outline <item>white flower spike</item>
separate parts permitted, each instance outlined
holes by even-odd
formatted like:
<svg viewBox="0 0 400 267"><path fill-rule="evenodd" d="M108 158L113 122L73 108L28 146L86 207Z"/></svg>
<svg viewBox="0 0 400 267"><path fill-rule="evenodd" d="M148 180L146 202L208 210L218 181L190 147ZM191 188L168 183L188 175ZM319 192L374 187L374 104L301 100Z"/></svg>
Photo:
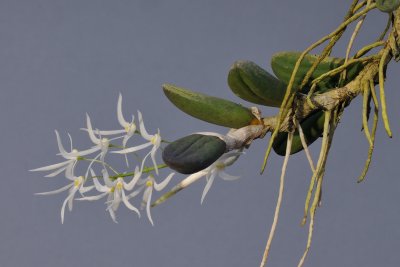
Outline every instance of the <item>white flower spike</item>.
<svg viewBox="0 0 400 267"><path fill-rule="evenodd" d="M113 151L112 153L126 154L138 151L150 146L153 146L151 150L151 151L145 156L150 155L153 162L154 167L157 174L158 176L158 169L155 156L156 156L156 153L160 146L161 142L161 138L159 128L157 133L153 135L148 134L148 133L145 128L142 115L140 111L138 111L138 113L140 132L141 136L148 141L147 143L133 147L128 148L118 151Z"/></svg>

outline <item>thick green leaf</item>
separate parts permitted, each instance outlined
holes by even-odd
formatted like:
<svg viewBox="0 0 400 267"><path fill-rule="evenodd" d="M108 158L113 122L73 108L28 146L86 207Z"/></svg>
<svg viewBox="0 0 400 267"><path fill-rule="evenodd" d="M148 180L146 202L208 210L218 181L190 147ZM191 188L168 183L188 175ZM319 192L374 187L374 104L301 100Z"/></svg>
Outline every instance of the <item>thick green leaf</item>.
<svg viewBox="0 0 400 267"><path fill-rule="evenodd" d="M322 136L324 127L324 120L325 116L323 111L318 111L305 119L300 123L306 140L307 145L310 145L320 137ZM287 139L288 133L279 133L274 141L273 148L275 152L279 155L284 156L286 151ZM300 137L298 131L295 131L292 144L291 150L291 154L293 154L303 150L303 148Z"/></svg>
<svg viewBox="0 0 400 267"><path fill-rule="evenodd" d="M239 97L247 101L268 106L276 107L280 107L282 101L284 97L287 85L253 62L249 61L236 61L231 68L228 75L228 84L232 91Z"/></svg>
<svg viewBox="0 0 400 267"><path fill-rule="evenodd" d="M184 112L194 117L207 122L231 128L240 128L251 124L251 123L255 118L250 109L233 102L223 99L206 95L204 94L192 91L169 84L164 84L163 87L164 92L168 99L177 107Z"/></svg>
<svg viewBox="0 0 400 267"><path fill-rule="evenodd" d="M285 51L274 54L271 59L271 66L274 73L280 80L286 83L289 83L295 65L301 54L300 52L290 51ZM344 58L337 58L327 57L321 61L313 73L309 82L302 90L303 93L307 93L311 85L310 82L314 79L327 72L341 66L344 62ZM301 63L294 81L294 88L299 87L301 82L312 65L316 61L318 57L317 55L306 55ZM340 76L339 74L326 79L317 84L317 91L323 92L338 86ZM363 67L363 63L354 63L347 68L347 73L345 83L349 82L356 77Z"/></svg>
<svg viewBox="0 0 400 267"><path fill-rule="evenodd" d="M221 155L225 153L226 147L226 143L218 137L198 134L193 134L179 139L167 145L164 150L162 156L165 163L172 169L184 174L191 174L202 170L206 168L216 161Z"/></svg>

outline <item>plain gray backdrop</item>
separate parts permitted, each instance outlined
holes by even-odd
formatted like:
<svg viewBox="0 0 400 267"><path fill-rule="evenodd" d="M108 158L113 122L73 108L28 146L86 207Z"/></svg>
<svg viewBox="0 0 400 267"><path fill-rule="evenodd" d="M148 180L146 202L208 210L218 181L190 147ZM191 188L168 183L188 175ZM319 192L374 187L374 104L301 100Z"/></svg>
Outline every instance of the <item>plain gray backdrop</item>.
<svg viewBox="0 0 400 267"><path fill-rule="evenodd" d="M286 50L301 50L335 28L341 21L351 1L315 0L250 0L246 1L122 0L69 0L0 0L0 116L1 120L0 257L0 267L40 266L45 267L86 266L175 266L258 266L273 218L282 158L272 154L266 173L260 177L259 171L268 139L257 141L227 173L242 177L233 183L216 179L204 203L200 206L200 196L206 181L200 181L153 210L154 228L143 215L141 219L122 206L118 213L119 224L112 223L102 201L92 203L76 202L72 213L67 212L64 225L60 221L60 208L66 194L46 197L33 196L37 192L47 191L66 185L62 177L50 179L27 170L58 162L54 129L58 129L67 143L67 131L72 134L77 148L86 148L90 143L80 128L85 126L85 113L89 112L96 127L111 129L118 127L115 111L118 92L124 95L124 113L129 114L142 110L149 132L155 132L159 127L164 138L172 140L197 131L214 131L223 133L228 130L194 119L176 109L162 93L161 84L168 82L252 106L234 95L227 86L226 78L230 65L237 59L250 59L270 71L269 58L276 52ZM323 204L317 213L313 244L305 266L365 266L400 266L400 181L399 177L400 83L399 66L392 62L388 69L387 90L388 106L394 138L388 139L380 122L371 169L364 183L356 183L365 161L368 145L361 128L361 104L359 98L347 108L335 136L324 181ZM306 192L311 174L304 154L300 153L290 158L281 215L268 266L296 266L306 245L307 227L300 226ZM374 10L368 18L355 44L358 48L375 40L386 24L386 15ZM351 32L351 27L333 53L342 57ZM262 107L263 115L273 115L277 109ZM312 145L312 153L316 158L320 142ZM171 185L183 179L185 175L177 175Z"/></svg>

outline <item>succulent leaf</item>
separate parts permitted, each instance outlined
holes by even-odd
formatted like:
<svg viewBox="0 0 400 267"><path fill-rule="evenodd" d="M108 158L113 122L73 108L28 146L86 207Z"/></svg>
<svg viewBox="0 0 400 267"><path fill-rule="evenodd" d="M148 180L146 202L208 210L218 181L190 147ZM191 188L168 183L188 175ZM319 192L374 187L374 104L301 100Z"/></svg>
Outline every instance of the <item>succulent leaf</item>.
<svg viewBox="0 0 400 267"><path fill-rule="evenodd" d="M253 62L251 61L236 61L232 66L228 74L228 84L232 91L239 97L250 102L267 106L280 107L282 101L284 97L287 85Z"/></svg>
<svg viewBox="0 0 400 267"><path fill-rule="evenodd" d="M168 84L164 84L163 87L164 92L168 99L177 107L184 112L196 118L214 124L231 128L240 128L249 125L256 119L249 108L247 108L239 104L224 99L211 96L172 85Z"/></svg>
<svg viewBox="0 0 400 267"><path fill-rule="evenodd" d="M305 119L300 123L306 140L307 145L310 145L320 137L321 137L323 132L324 126L324 120L325 116L323 111L319 111L314 113ZM278 155L285 156L287 139L288 133L283 132L278 134L274 141L273 148ZM293 154L303 150L303 146L298 131L295 131L293 138L291 150L291 154Z"/></svg>
<svg viewBox="0 0 400 267"><path fill-rule="evenodd" d="M271 59L271 66L274 73L280 80L286 83L289 83L295 65L301 54L301 52L289 51L285 51L274 54ZM307 93L311 85L310 82L329 71L341 66L344 62L344 58L339 58L327 57L320 62L311 77L308 84L306 84L302 91L303 93ZM306 55L301 63L294 81L294 88L299 87L301 82L312 65L316 61L318 57L317 55ZM323 80L317 84L317 91L323 92L338 86L340 75L338 74ZM349 82L356 77L363 67L362 63L358 62L351 65L346 69L347 73L345 83Z"/></svg>
<svg viewBox="0 0 400 267"><path fill-rule="evenodd" d="M199 134L193 134L179 139L167 145L164 150L162 156L165 163L172 169L180 173L187 174L191 174L202 170L206 168L216 161L226 150L226 143L218 137Z"/></svg>

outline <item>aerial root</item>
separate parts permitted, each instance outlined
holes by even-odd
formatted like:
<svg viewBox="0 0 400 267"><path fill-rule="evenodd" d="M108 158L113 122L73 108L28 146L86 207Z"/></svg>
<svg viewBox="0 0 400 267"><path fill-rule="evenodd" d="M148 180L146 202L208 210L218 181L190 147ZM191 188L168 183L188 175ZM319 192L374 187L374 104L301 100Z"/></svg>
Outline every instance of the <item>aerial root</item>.
<svg viewBox="0 0 400 267"><path fill-rule="evenodd" d="M369 148L368 155L362 172L360 176L357 181L359 183L363 181L364 181L370 165L374 148L375 139L377 127L379 117L378 102L377 98L375 93L374 82L371 80L369 84L370 90L374 104L374 116L372 128L371 141Z"/></svg>
<svg viewBox="0 0 400 267"><path fill-rule="evenodd" d="M316 168L311 178L309 187L305 202L304 215L301 225L305 225L307 219L308 211L312 194L314 190L315 184L318 179L321 175L323 171L326 161L329 144L328 146L328 139L329 129L331 117L331 111L325 111L325 114L324 129L320 153Z"/></svg>
<svg viewBox="0 0 400 267"><path fill-rule="evenodd" d="M387 112L386 99L385 95L384 82L384 72L385 62L387 58L389 55L389 50L385 49L380 60L379 67L379 83L380 95L382 110L382 117L384 124L385 129L387 133L390 138L392 137L392 133L390 127Z"/></svg>
<svg viewBox="0 0 400 267"><path fill-rule="evenodd" d="M288 135L286 151L284 160L281 173L279 190L277 202L275 210L273 222L270 231L266 246L260 266L260 267L264 267L267 261L269 252L275 232L279 216L280 209L283 196L284 188L284 181L288 162L290 154L292 144L293 136L293 132L292 132L288 134Z"/></svg>

